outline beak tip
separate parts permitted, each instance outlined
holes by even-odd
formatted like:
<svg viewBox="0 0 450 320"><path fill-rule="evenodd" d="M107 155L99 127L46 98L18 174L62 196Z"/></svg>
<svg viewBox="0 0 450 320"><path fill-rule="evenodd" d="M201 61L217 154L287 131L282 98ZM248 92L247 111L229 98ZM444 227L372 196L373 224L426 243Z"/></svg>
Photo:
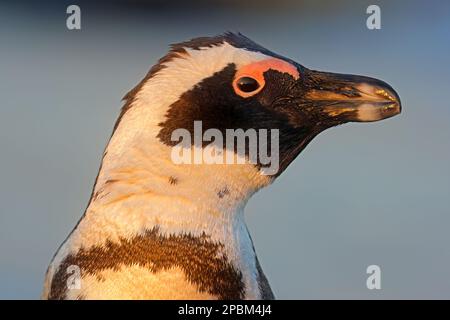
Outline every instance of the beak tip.
<svg viewBox="0 0 450 320"><path fill-rule="evenodd" d="M389 118L397 115L401 113L402 109L401 101L399 96L395 90L391 86L386 83L382 81L377 80L379 85L372 87L372 96L375 98L369 103L365 103L358 107L358 121L364 122L368 122L377 121Z"/></svg>
<svg viewBox="0 0 450 320"><path fill-rule="evenodd" d="M390 87L386 90L387 92L388 98L393 102L390 104L382 109L386 108L386 118L392 117L398 115L402 112L402 106L400 98L396 91L389 86Z"/></svg>

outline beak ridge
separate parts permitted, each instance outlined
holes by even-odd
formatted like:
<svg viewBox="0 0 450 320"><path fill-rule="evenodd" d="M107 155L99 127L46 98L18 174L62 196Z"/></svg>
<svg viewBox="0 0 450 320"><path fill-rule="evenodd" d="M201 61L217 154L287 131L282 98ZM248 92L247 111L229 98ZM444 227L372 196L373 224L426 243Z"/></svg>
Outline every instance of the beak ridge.
<svg viewBox="0 0 450 320"><path fill-rule="evenodd" d="M319 107L321 112L327 117L340 122L370 122L382 120L396 115L401 112L401 102L399 96L392 87L383 81L377 79L361 76L319 72L317 71L312 71L313 83L308 91L306 97L314 102L315 105Z"/></svg>

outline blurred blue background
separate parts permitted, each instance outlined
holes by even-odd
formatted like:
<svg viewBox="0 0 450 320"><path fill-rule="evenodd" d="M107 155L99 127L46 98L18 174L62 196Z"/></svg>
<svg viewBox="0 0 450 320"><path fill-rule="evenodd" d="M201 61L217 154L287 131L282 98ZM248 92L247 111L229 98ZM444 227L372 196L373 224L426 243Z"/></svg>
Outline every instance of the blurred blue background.
<svg viewBox="0 0 450 320"><path fill-rule="evenodd" d="M450 2L446 1L204 1L187 3L174 1L117 1L94 4L87 2L0 2L0 298L39 298L46 268L58 246L72 229L85 209L104 149L119 111L123 95L142 78L170 44L198 36L214 35L227 30L242 32L257 42L310 68L336 72L361 74L384 79L396 89L403 101L403 113L395 118L371 124L350 124L329 130L318 136L276 182L253 197L247 208L247 219L261 263L277 297L290 299L337 298L385 299L400 298L450 298L450 104ZM79 4L82 12L82 31L66 30L66 6L73 3ZM366 29L366 9L371 3L381 6L382 29L373 31ZM366 289L366 267L372 264L380 265L382 272L382 290Z"/></svg>

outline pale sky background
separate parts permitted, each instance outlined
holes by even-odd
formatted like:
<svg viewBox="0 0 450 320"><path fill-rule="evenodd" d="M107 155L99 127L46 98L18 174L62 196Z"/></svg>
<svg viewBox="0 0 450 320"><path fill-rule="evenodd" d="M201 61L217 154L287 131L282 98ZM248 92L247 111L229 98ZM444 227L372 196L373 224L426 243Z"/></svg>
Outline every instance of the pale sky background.
<svg viewBox="0 0 450 320"><path fill-rule="evenodd" d="M385 80L397 90L403 102L403 114L394 118L371 124L350 124L328 130L317 137L276 182L253 197L246 210L247 219L260 261L277 297L290 299L335 298L387 299L398 298L450 298L450 103L450 2L444 1L284 1L253 1L243 8L240 1L205 1L193 4L135 1L133 6L123 6L121 2L95 7L86 2L58 2L43 4L35 2L0 3L0 298L37 299L40 294L46 268L53 254L81 216L87 204L103 151L119 112L123 95L137 83L166 51L169 44L198 36L214 35L227 30L240 31L259 43L308 67L320 70L367 75ZM82 10L82 31L68 31L65 27L65 8L72 3L79 3ZM374 3L381 5L383 29L372 32L366 28L366 7ZM366 266L378 264L382 270L382 290L369 291L366 287Z"/></svg>

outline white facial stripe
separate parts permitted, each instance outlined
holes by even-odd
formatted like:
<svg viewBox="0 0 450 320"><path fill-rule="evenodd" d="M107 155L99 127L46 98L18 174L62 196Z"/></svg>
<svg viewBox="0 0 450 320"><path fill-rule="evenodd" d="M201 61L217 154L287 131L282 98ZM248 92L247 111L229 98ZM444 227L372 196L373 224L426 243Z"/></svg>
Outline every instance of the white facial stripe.
<svg viewBox="0 0 450 320"><path fill-rule="evenodd" d="M254 52L234 47L226 42L218 46L196 50L188 48L186 50L188 54L182 55L163 64L166 67L159 71L151 78L146 82L136 96L131 108L127 111L117 129L115 136L120 137L120 141L115 141L114 136L108 148L108 152L122 151L122 147L128 144L130 139L134 139L135 135L143 132L145 132L155 137L161 128L157 125L165 119L165 115L170 105L176 102L184 92L191 90L196 84L222 70L230 63L234 63L238 69L239 68L250 63L260 61L270 57L258 52ZM115 150L116 146L120 150Z"/></svg>
<svg viewBox="0 0 450 320"><path fill-rule="evenodd" d="M191 62L192 61L199 66L198 67L207 73L203 72L205 78L210 76L216 72L220 71L230 63L234 63L239 68L242 66L255 62L270 58L270 57L262 53L250 51L232 46L226 42L221 45L210 48L202 48L201 50L187 49L186 50L189 54ZM208 66L208 68L204 67Z"/></svg>

